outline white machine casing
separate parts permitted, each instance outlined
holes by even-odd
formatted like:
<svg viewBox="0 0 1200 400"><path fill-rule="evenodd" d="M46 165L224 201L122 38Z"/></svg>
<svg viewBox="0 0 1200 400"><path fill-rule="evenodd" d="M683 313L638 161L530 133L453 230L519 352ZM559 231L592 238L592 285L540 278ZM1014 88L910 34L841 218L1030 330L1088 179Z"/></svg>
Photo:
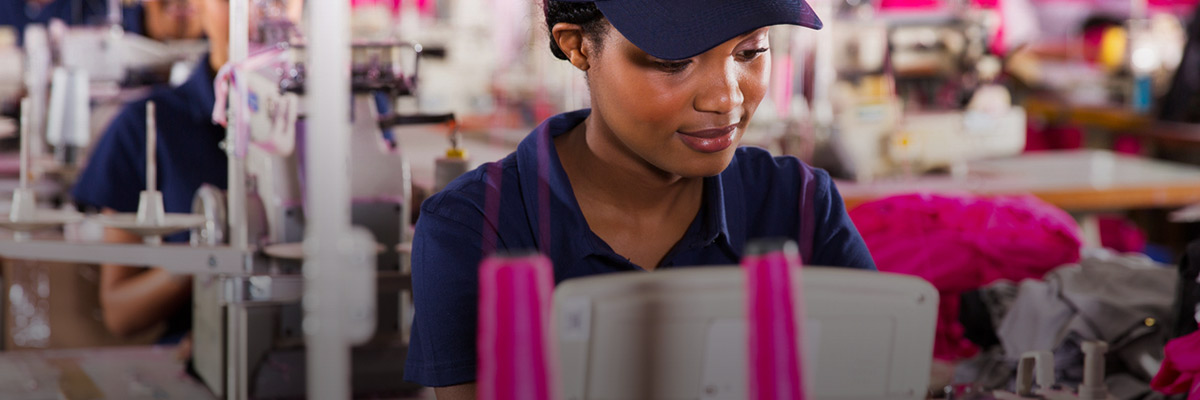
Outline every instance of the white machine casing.
<svg viewBox="0 0 1200 400"><path fill-rule="evenodd" d="M747 395L747 351L745 311L745 275L741 267L700 267L640 273L613 274L569 280L557 286L554 301L563 398L567 400L700 399L744 399ZM811 399L924 399L927 393L938 302L937 290L924 280L910 276L835 268L807 267L792 275L796 287L802 287L803 307L797 307L797 318L804 316L803 342L805 381Z"/></svg>

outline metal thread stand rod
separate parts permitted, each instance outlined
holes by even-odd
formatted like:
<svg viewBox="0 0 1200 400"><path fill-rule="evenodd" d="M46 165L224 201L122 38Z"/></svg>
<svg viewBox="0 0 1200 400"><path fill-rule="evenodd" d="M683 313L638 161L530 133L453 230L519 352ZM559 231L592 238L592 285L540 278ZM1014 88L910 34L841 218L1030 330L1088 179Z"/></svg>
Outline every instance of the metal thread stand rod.
<svg viewBox="0 0 1200 400"><path fill-rule="evenodd" d="M337 400L350 398L350 349L347 329L340 324L345 300L340 292L346 278L339 275L337 267L344 264L338 244L350 230L349 167L347 162L350 128L349 119L350 58L349 1L316 1L309 2L310 28L308 37L311 46L307 52L307 64L310 68L306 99L310 113L306 152L308 215L305 244L306 260L303 269L306 287L303 298L307 372L307 398Z"/></svg>
<svg viewBox="0 0 1200 400"><path fill-rule="evenodd" d="M24 189L28 187L30 170L29 166L30 160L30 137L33 133L31 130L32 120L32 101L27 97L21 100L20 118L20 136L19 171L20 175L19 180L20 188Z"/></svg>
<svg viewBox="0 0 1200 400"><path fill-rule="evenodd" d="M146 105L146 191L153 192L157 190L156 185L157 172L156 163L156 141L157 131L155 111L155 103L149 100Z"/></svg>

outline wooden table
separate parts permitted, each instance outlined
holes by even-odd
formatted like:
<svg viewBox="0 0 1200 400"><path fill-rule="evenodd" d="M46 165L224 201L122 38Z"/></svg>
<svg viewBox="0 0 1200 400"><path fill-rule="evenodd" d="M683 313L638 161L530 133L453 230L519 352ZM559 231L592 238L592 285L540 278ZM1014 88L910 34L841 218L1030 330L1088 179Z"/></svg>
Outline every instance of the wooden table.
<svg viewBox="0 0 1200 400"><path fill-rule="evenodd" d="M947 177L919 177L911 179L892 179L868 183L838 182L838 187L848 208L885 196L916 192L951 193L971 193L985 195L1031 194L1070 212L1087 212L1149 208L1171 208L1200 203L1200 167L1117 154L1101 150L1074 150L1031 153L1013 158L970 163L968 175L962 179Z"/></svg>
<svg viewBox="0 0 1200 400"><path fill-rule="evenodd" d="M1151 115L1135 112L1127 107L1116 105L1076 105L1063 101L1044 96L1035 96L1027 99L1023 104L1029 116L1040 118L1052 123L1064 123L1082 126L1120 134L1128 134L1151 141L1162 146L1177 146L1200 147L1200 124L1181 123L1155 120Z"/></svg>
<svg viewBox="0 0 1200 400"><path fill-rule="evenodd" d="M1153 119L1149 115L1136 112L1125 106L1114 104L1090 105L1074 104L1047 96L1033 96L1025 100L1023 105L1029 116L1041 118L1050 122L1062 122L1117 131L1126 131L1143 129L1153 123Z"/></svg>
<svg viewBox="0 0 1200 400"><path fill-rule="evenodd" d="M1159 146L1180 147L1185 147L1193 150L1200 146L1200 124L1158 121L1146 127L1125 132L1139 137L1153 141Z"/></svg>

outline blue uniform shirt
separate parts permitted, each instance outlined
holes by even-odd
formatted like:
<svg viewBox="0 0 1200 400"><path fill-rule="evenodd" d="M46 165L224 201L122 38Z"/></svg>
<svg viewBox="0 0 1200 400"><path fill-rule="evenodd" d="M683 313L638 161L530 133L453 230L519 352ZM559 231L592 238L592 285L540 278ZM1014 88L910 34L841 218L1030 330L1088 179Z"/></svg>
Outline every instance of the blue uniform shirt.
<svg viewBox="0 0 1200 400"><path fill-rule="evenodd" d="M94 148L72 192L76 204L111 209L120 212L137 212L139 193L145 189L146 101L155 101L158 132L156 147L158 189L162 192L165 211L169 213L191 213L194 194L201 185L207 183L225 189L227 180L227 160L225 152L218 145L225 137L226 129L211 122L215 99L214 78L206 55L183 84L175 88L157 87L148 98L129 103L110 124ZM175 314L168 323L167 338L186 332L190 325L190 307ZM186 241L189 236L184 232L163 239L172 242Z"/></svg>
<svg viewBox="0 0 1200 400"><path fill-rule="evenodd" d="M72 191L77 204L112 209L119 212L137 212L139 193L145 189L145 165L146 101L153 100L156 104L156 118L158 130L156 154L158 172L156 185L163 194L165 212L171 213L191 213L194 195L201 184L208 183L225 189L227 178L227 160L225 152L218 147L226 133L224 128L212 122L212 113L215 101L214 78L206 55L184 83L175 88L157 87L147 99L138 100L127 105L110 124L92 151L85 169ZM167 240L179 241L186 240L187 234L170 236Z"/></svg>
<svg viewBox="0 0 1200 400"><path fill-rule="evenodd" d="M405 371L405 379L427 386L447 386L476 380L476 337L478 274L484 237L495 237L497 250L537 250L551 257L556 283L575 277L614 272L643 270L618 254L588 228L550 138L570 131L587 117L591 110L581 110L549 118L520 143L516 152L497 163L498 180L489 177L489 164L466 174L423 203L413 246L413 279L416 313ZM689 229L664 259L659 268L738 264L747 241L759 238L787 237L797 240L806 264L876 269L864 242L849 218L842 201L827 173L811 168L792 157L773 157L764 149L745 147L738 149L729 167L718 176L705 178L702 207ZM548 205L539 205L538 139L547 148L548 164L543 168L548 190ZM486 214L488 193L499 194L498 213ZM538 229L549 225L548 245L539 246ZM542 207L547 207L552 224L541 224Z"/></svg>
<svg viewBox="0 0 1200 400"><path fill-rule="evenodd" d="M100 24L104 22L107 16L107 0L57 0L45 5L37 6L26 0L0 0L0 26L12 26L15 30L18 45L22 44L25 26L29 24L48 24L51 19L59 19L70 25L83 25ZM122 8L122 14L123 24L126 31L141 34L143 30L143 11L139 5Z"/></svg>

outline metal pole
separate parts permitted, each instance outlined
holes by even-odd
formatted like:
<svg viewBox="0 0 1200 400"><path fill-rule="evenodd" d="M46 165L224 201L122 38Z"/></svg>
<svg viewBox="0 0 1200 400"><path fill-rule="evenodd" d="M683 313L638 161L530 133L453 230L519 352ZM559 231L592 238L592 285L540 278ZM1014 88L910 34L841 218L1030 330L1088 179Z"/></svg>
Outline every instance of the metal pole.
<svg viewBox="0 0 1200 400"><path fill-rule="evenodd" d="M155 102L149 100L146 105L146 191L152 192L157 191L156 178L157 178L156 157L156 135L157 135Z"/></svg>
<svg viewBox="0 0 1200 400"><path fill-rule="evenodd" d="M246 217L245 173L244 164L238 156L237 147L237 121L240 116L240 99L237 90L230 90L229 95L229 120L225 142L225 148L227 155L227 182L228 228L230 232L230 244L234 249L244 250L248 248ZM235 64L244 61L248 56L248 20L249 0L231 0L230 7L229 63Z"/></svg>
<svg viewBox="0 0 1200 400"><path fill-rule="evenodd" d="M229 245L235 250L246 250L248 246L246 220L246 196L244 163L239 159L237 149L237 133L241 99L237 90L230 90L228 94L229 116L224 144L227 157L227 219L229 234ZM226 372L225 387L226 397L231 400L239 400L246 399L248 395L244 381L248 379L248 373L242 366L247 355L244 345L246 332L240 314L236 312L237 307L228 307L224 315L225 320ZM249 23L248 18L249 0L230 0L230 22L228 63L236 65L248 57L248 39Z"/></svg>
<svg viewBox="0 0 1200 400"><path fill-rule="evenodd" d="M306 141L307 197L307 220L305 245L306 261L303 268L306 286L303 302L305 313L303 324L306 336L306 350L308 399L346 399L350 397L350 352L347 329L341 325L344 299L338 288L345 286L337 268L343 262L338 244L349 231L350 214L348 153L350 88L349 1L309 1L309 47L306 56L309 73L306 87L309 115Z"/></svg>

